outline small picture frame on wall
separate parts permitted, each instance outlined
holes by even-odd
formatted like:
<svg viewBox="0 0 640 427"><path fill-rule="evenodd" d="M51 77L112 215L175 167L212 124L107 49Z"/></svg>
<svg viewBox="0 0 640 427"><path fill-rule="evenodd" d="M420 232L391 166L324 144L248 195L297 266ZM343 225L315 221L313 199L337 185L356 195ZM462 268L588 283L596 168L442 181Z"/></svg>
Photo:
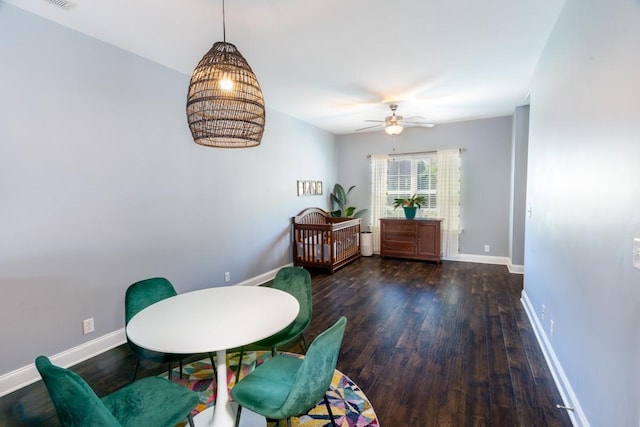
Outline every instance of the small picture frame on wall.
<svg viewBox="0 0 640 427"><path fill-rule="evenodd" d="M297 180L297 196L306 196L323 195L323 188L322 181L308 180Z"/></svg>

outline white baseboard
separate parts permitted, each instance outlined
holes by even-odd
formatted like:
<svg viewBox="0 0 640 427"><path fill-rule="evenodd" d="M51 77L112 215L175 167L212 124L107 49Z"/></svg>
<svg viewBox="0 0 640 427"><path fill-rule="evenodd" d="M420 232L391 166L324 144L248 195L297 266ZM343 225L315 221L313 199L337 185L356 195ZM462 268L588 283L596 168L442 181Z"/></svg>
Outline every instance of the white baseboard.
<svg viewBox="0 0 640 427"><path fill-rule="evenodd" d="M524 274L524 265L520 265L512 264L510 259L509 258L509 262L507 265L508 268L510 273L515 274Z"/></svg>
<svg viewBox="0 0 640 427"><path fill-rule="evenodd" d="M467 262L489 264L503 265L507 266L510 273L515 274L524 274L524 265L516 265L511 263L511 259L507 257L489 256L484 255L464 254L459 254L459 256L454 258L446 258L446 260L454 261Z"/></svg>
<svg viewBox="0 0 640 427"><path fill-rule="evenodd" d="M126 338L125 329L123 328L102 336L78 346L49 357L53 364L66 368L77 364L88 359L118 346L126 342ZM0 397L10 393L37 381L41 378L34 363L0 376ZM277 272L281 267L273 270L234 285L235 286L257 286L274 279ZM289 266L293 264L288 264L284 266Z"/></svg>
<svg viewBox="0 0 640 427"><path fill-rule="evenodd" d="M446 258L449 260L454 261L467 262L489 264L493 264L509 266L509 257L488 256L484 255L464 254L459 254L459 256L455 258Z"/></svg>
<svg viewBox="0 0 640 427"><path fill-rule="evenodd" d="M95 356L120 345L127 341L124 328L115 331L49 357L52 362L56 365L64 367L69 367ZM40 376L34 364L33 363L1 376L0 379L0 397L40 380Z"/></svg>
<svg viewBox="0 0 640 427"><path fill-rule="evenodd" d="M521 294L521 301L526 312L546 361L563 401L563 405L567 407L574 408L574 411L567 411L573 425L579 427L589 427L589 422L581 407L568 379L565 374L542 325L524 289Z"/></svg>
<svg viewBox="0 0 640 427"><path fill-rule="evenodd" d="M254 277L242 282L235 284L235 286L258 286L269 281L274 279L278 271L279 270L284 267L292 266L294 264L289 262L289 264L282 266L262 274Z"/></svg>

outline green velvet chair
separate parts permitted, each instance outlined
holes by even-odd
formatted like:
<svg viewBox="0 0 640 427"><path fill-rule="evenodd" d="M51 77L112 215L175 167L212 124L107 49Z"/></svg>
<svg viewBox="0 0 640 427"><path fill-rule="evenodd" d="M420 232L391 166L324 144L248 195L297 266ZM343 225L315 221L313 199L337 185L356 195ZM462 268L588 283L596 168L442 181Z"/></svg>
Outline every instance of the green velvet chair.
<svg viewBox="0 0 640 427"><path fill-rule="evenodd" d="M303 350L306 352L307 348L307 343L304 336L304 332L310 323L312 316L312 280L308 271L299 267L283 267L277 273L270 287L284 291L292 295L297 299L300 306L299 312L297 316L291 324L281 331L269 337L264 339L240 348L240 352L237 376L241 373L241 363L244 353L245 348L253 350L264 348L270 348L273 357L277 354L277 348L297 340L301 341ZM238 349L232 349L227 352L232 352Z"/></svg>
<svg viewBox="0 0 640 427"><path fill-rule="evenodd" d="M263 347L269 347L272 351L272 355L275 356L278 347L285 345L296 340L302 340L304 352L307 348L307 343L304 336L304 332L310 323L312 316L312 280L308 271L299 267L283 267L277 273L271 287L277 289L287 292L294 296L298 301L300 305L300 309L296 318L288 327L277 333L265 339L258 341L253 344Z"/></svg>
<svg viewBox="0 0 640 427"><path fill-rule="evenodd" d="M284 291L292 295L298 300L300 307L298 315L290 325L281 331L269 337L254 343L251 345L262 347L266 347L270 349L275 357L278 347L285 345L296 340L301 340L303 350L306 351L307 347L307 343L304 336L304 332L311 322L312 316L312 280L308 271L300 267L283 267L277 273L270 287Z"/></svg>
<svg viewBox="0 0 640 427"><path fill-rule="evenodd" d="M178 295L170 281L165 278L158 277L143 280L130 285L126 291L125 298L125 324L128 324L132 317L140 311L152 304L173 296ZM180 375L182 378L182 361L192 355L163 353L152 351L139 346L132 342L127 338L128 347L137 358L131 382L135 381L141 360L147 360L159 363L167 363L168 367L168 378L172 380L172 373L171 364L178 362L180 370ZM213 355L209 353L209 357L211 361L213 369L215 370Z"/></svg>
<svg viewBox="0 0 640 427"><path fill-rule="evenodd" d="M198 403L198 395L187 388L158 377L147 377L128 385L117 391L101 399L81 377L72 371L53 365L47 357L39 356L35 362L37 368L50 395L62 426L82 427L135 426L173 427L186 418L193 427L192 411Z"/></svg>
<svg viewBox="0 0 640 427"><path fill-rule="evenodd" d="M287 426L291 425L290 417L305 414L323 399L334 427L336 426L326 394L329 389L334 373L347 321L344 315L332 326L316 337L303 359L282 353L269 359L246 376L231 389L231 396L239 405L267 418L277 420L287 419Z"/></svg>

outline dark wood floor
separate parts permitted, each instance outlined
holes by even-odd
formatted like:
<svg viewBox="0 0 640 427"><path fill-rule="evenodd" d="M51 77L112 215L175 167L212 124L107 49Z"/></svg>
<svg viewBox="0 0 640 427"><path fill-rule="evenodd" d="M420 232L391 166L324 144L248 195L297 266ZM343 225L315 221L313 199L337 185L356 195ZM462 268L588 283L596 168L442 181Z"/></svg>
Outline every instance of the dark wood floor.
<svg viewBox="0 0 640 427"><path fill-rule="evenodd" d="M509 274L505 266L451 262L439 264L384 259L374 256L357 261L331 275L313 271L314 317L306 335L308 342L342 315L348 316L348 323L337 367L358 384L371 401L383 427L417 426L571 426L571 421L565 412L554 407L561 400L519 299L522 288L522 276ZM54 426L58 423L44 387L39 382L0 399L0 426ZM135 360L125 347L121 346L73 367L100 395L107 394L127 383ZM149 365L142 375L159 373L163 368Z"/></svg>

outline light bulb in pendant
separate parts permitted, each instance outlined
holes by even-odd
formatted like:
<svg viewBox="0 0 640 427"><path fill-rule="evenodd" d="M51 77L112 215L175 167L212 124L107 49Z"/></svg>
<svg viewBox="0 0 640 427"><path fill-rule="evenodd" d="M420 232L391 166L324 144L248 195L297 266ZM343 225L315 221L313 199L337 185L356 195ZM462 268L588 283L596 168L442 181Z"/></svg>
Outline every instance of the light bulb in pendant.
<svg viewBox="0 0 640 427"><path fill-rule="evenodd" d="M222 78L219 82L220 88L223 90L227 91L231 91L232 90L234 86L234 82L229 78L227 74L224 74Z"/></svg>

